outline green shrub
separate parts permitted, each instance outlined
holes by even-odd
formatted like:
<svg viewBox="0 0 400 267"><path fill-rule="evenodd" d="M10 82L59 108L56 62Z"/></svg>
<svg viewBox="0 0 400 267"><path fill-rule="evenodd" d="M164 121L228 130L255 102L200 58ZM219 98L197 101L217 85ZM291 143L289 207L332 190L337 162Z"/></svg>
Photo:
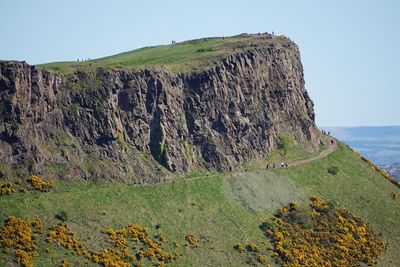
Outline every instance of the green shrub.
<svg viewBox="0 0 400 267"><path fill-rule="evenodd" d="M291 137L287 134L281 134L278 136L278 140L277 147L280 152L280 153L282 156L286 156L288 152L293 143Z"/></svg>
<svg viewBox="0 0 400 267"><path fill-rule="evenodd" d="M201 53L207 52L211 52L215 50L214 49L210 47L211 48L201 48L195 51Z"/></svg>
<svg viewBox="0 0 400 267"><path fill-rule="evenodd" d="M308 207L304 206L301 206L289 212L285 217L286 220L292 223L295 223L301 225L305 228L310 228L312 225L312 220L311 211Z"/></svg>
<svg viewBox="0 0 400 267"><path fill-rule="evenodd" d="M329 171L327 172L333 175L336 175L337 174L339 170L337 166L332 166L327 169Z"/></svg>
<svg viewBox="0 0 400 267"><path fill-rule="evenodd" d="M60 212L55 215L55 218L63 222L67 221L68 217L67 212L63 211Z"/></svg>
<svg viewBox="0 0 400 267"><path fill-rule="evenodd" d="M275 222L271 221L266 221L268 222L264 222L259 226L260 227L258 228L264 232L269 229L274 229L276 226Z"/></svg>

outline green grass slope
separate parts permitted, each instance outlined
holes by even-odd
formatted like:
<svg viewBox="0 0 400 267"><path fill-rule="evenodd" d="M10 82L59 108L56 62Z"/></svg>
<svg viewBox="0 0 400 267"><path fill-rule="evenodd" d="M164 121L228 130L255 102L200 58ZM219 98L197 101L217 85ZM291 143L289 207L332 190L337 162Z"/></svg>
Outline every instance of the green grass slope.
<svg viewBox="0 0 400 267"><path fill-rule="evenodd" d="M271 39L266 37L266 35L256 35L244 34L238 36L223 38L206 38L167 45L163 45L151 47L147 47L102 58L80 62L75 61L65 62L56 62L39 65L40 69L52 70L64 73L68 73L77 70L92 70L98 67L103 67L111 69L115 69L122 68L130 70L135 70L147 68L164 67L175 72L183 72L198 71L203 69L213 61L235 53L241 49L251 47L255 45L270 46L289 41L285 38L277 38Z"/></svg>
<svg viewBox="0 0 400 267"><path fill-rule="evenodd" d="M17 193L0 197L0 218L2 222L9 214L32 219L38 216L45 226L45 233L38 238L39 254L35 266L54 266L59 264L63 258L67 258L73 266L83 265L86 261L90 266L95 265L67 250L45 242L45 236L48 227L58 222L54 215L64 210L68 216L66 222L79 238L86 241L88 245L94 248L102 248L109 247L100 231L109 227L120 228L131 223L137 223L150 228L155 232L162 231L169 240L181 243L181 247L176 249L168 247L183 255L171 266L245 266L249 263L256 263L255 259L248 253L241 254L232 247L238 242L245 244L255 242L270 263L274 265L271 254L267 249L270 244L259 227L263 222L268 221L275 209L291 202L305 202L309 196L320 196L325 200L335 202L371 224L374 230L382 235L389 248L379 262L379 266L400 266L400 259L397 253L400 249L400 225L399 214L400 200L391 198L391 193L400 190L385 180L344 146L340 145L338 150L323 159L294 168L269 171L262 170L258 171L215 174L182 179L166 183L144 186L130 186L125 184L75 181L56 181L57 187L54 191L46 193ZM201 241L197 247L186 246L185 235L190 232L198 236ZM11 258L0 254L0 265L6 267ZM337 166L339 170L336 175L329 174L327 170L330 166ZM47 247L51 249L51 253L46 252ZM155 225L159 225L159 229L155 229Z"/></svg>

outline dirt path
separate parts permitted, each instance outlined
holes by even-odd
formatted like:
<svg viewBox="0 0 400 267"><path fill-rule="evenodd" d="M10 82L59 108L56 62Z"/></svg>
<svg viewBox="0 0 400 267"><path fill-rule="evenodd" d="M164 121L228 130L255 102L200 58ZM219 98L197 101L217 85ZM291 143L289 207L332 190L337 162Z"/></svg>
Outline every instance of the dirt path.
<svg viewBox="0 0 400 267"><path fill-rule="evenodd" d="M283 168L290 168L300 166L323 158L327 156L336 150L337 150L337 140L330 136L326 136L328 141L328 148L323 151L318 155L305 159L292 162L288 162L288 166ZM210 177L220 175L215 173L213 174L199 176L191 178L187 178L184 180L193 180L200 179L206 177ZM280 164L281 163L276 163L277 168L269 168L269 170L277 169L282 168ZM166 182L171 182L176 180L177 179L174 179L165 181Z"/></svg>
<svg viewBox="0 0 400 267"><path fill-rule="evenodd" d="M337 150L337 140L330 136L327 136L328 142L329 142L328 147L328 148L321 152L319 155L315 156L305 159L288 163L287 167L283 167L286 168L290 168L300 166L323 158L327 156L336 150ZM212 173L214 174L209 174L195 177L191 178L181 178L181 179L188 180L194 180L201 179L207 177L211 177L219 175L219 173ZM272 170L282 168L279 162L275 165L278 167L274 168L269 168L269 170ZM172 179L164 182L172 182L180 179Z"/></svg>
<svg viewBox="0 0 400 267"><path fill-rule="evenodd" d="M318 155L307 159L297 161L289 163L287 167L284 168L289 168L298 166L306 164L313 161L321 159L327 156L333 152L337 149L337 141L333 138L329 136L327 136L329 144L328 148L323 151ZM212 173L208 174L204 175L203 175L190 178L177 178L169 179L156 183L131 184L130 186L147 186L159 184L168 183L174 182L180 180L186 180L191 181L196 180L213 177L214 177L222 174L218 173ZM97 191L101 190L101 188L97 188L95 189L91 189L83 191L83 192L87 193L89 191ZM269 170L272 170L282 168L278 163L276 168L269 168Z"/></svg>
<svg viewBox="0 0 400 267"><path fill-rule="evenodd" d="M295 167L301 165L306 164L313 161L321 159L327 156L333 152L337 149L337 141L333 138L329 136L327 136L329 144L328 148L320 153L319 155L306 159L293 162L292 163L288 163L288 167Z"/></svg>

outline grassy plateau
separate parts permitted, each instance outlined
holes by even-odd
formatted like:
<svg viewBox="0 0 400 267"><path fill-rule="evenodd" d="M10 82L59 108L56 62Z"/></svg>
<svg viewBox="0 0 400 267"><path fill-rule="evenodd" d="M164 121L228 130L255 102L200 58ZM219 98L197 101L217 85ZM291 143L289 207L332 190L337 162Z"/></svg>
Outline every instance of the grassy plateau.
<svg viewBox="0 0 400 267"><path fill-rule="evenodd" d="M97 59L82 61L57 62L38 65L41 70L50 70L65 73L69 73L78 70L90 71L100 67L111 69L122 69L135 70L157 68L162 67L174 72L195 72L204 69L217 60L248 48L257 46L272 47L289 41L289 39L283 37L268 38L265 34L257 35L243 34L238 36L222 38L223 37L206 38L181 42L173 44L142 48L135 50Z"/></svg>

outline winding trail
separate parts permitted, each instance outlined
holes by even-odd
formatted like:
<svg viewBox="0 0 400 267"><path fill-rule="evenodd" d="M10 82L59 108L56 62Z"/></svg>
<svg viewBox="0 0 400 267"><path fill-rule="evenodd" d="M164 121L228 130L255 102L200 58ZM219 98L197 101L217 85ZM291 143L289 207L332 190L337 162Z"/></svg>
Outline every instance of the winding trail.
<svg viewBox="0 0 400 267"><path fill-rule="evenodd" d="M318 155L307 159L296 161L288 164L288 168L290 167L294 167L306 164L310 162L318 160L323 158L327 156L336 150L337 150L337 140L330 136L327 136L329 144L328 148L323 151Z"/></svg>
<svg viewBox="0 0 400 267"><path fill-rule="evenodd" d="M330 136L325 136L327 137L328 145L327 149L326 149L319 154L315 156L306 159L295 161L290 163L289 162L287 167L281 167L278 163L276 168L272 168L264 169L265 170L274 170L284 168L291 168L303 165L314 161L319 160L327 156L333 152L337 150L337 140L334 138ZM218 173L213 173L213 174L198 176L190 178L182 178L167 180L161 183L170 182L171 182L183 179L184 180L195 180L202 179L206 177L211 177L221 175Z"/></svg>
<svg viewBox="0 0 400 267"><path fill-rule="evenodd" d="M275 168L264 169L264 171L268 170L270 171L280 169L284 169L291 168L303 165L323 158L327 156L333 152L337 149L337 140L330 136L326 136L329 143L328 148L323 151L318 155L306 159L295 161L288 163L287 167L278 166ZM214 177L221 175L221 173L211 173L207 174L198 176L190 178L179 177L167 179L163 181L150 183L143 183L129 184L129 186L137 187L146 186L153 186L162 184L167 183L172 183L180 180L191 181ZM99 188L95 188L87 189L80 192L86 194L89 192L98 191L104 190L101 187ZM65 192L68 193L68 191Z"/></svg>
<svg viewBox="0 0 400 267"><path fill-rule="evenodd" d="M319 155L315 156L305 159L288 163L288 166L286 167L277 166L276 168L270 168L267 170L274 170L284 168L290 168L300 166L323 158L327 156L336 150L337 150L337 140L330 136L326 136L329 143L328 148L321 152ZM151 183L133 184L129 184L129 186L133 186L137 187L142 186L147 186L161 184L166 183L170 183L181 180L190 181L198 180L200 179L209 178L221 175L221 173L211 173L213 174L209 174L188 178L180 177L178 178L168 179L164 181L160 181L159 183ZM94 188L86 190L80 192L82 193L86 193L94 191L99 191L103 189L101 188ZM266 170L268 169L263 169Z"/></svg>

